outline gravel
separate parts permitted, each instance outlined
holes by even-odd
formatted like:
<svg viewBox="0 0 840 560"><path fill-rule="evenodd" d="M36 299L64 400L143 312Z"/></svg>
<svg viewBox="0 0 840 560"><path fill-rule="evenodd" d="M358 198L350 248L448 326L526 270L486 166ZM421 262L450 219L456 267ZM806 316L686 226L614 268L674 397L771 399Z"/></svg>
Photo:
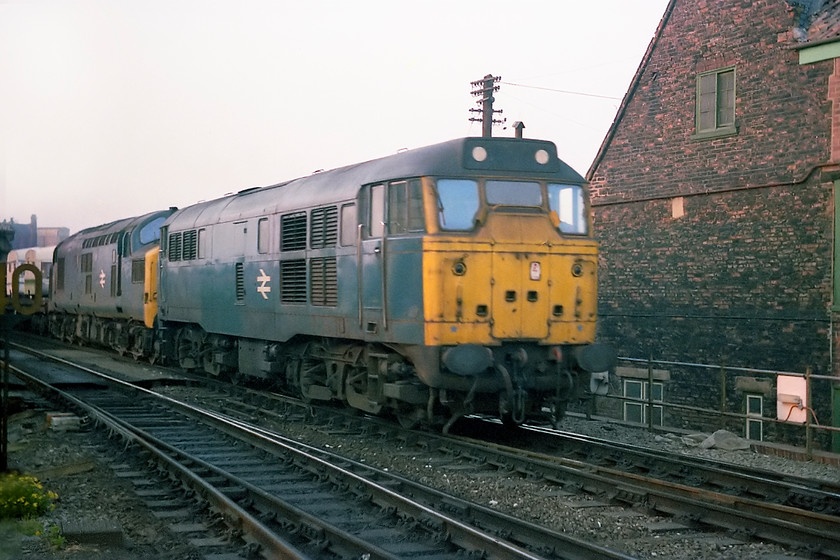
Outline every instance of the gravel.
<svg viewBox="0 0 840 560"><path fill-rule="evenodd" d="M0 560L29 559L129 560L142 558L146 560L196 560L204 557L202 552L169 531L165 522L155 517L137 495L131 481L117 476L111 466L120 461L121 447L101 433L84 430L68 431L47 428L45 411L30 411L11 416L9 423L9 469L36 476L46 488L58 494L54 510L38 520L44 526L40 535L24 536L7 524L0 531L0 538L5 541L0 548ZM100 528L115 527L122 530L122 545L108 545L108 538L100 542L80 543L67 540L61 544L51 533L51 528L65 529L72 524Z"/></svg>
<svg viewBox="0 0 840 560"><path fill-rule="evenodd" d="M112 465L122 460L120 445L92 431L60 431L46 427L44 410L29 410L10 418L10 467L39 477L48 489L60 495L54 511L40 519L45 528L65 526L71 520L109 521L119 523L125 540L122 546L66 542L58 549L51 538L12 536L8 527L0 527L0 538L9 542L0 547L0 560L11 559L163 559L200 559L208 553L169 531L166 523L151 514L128 481L115 475ZM760 560L795 557L777 546L715 537L704 539L690 531L650 529L666 527L669 519L651 517L642 510L635 512L610 507L584 508L567 504L545 483L498 477L475 478L456 470L442 471L423 459L422 454L406 456L361 440L356 440L296 425L290 434L305 437L314 445L330 448L349 456L484 504L585 539L597 539L601 544L639 558L681 558ZM564 428L580 433L803 476L840 481L840 469L835 466L765 455L750 450L730 451L687 445L684 436L657 435L632 427L571 417L565 420Z"/></svg>

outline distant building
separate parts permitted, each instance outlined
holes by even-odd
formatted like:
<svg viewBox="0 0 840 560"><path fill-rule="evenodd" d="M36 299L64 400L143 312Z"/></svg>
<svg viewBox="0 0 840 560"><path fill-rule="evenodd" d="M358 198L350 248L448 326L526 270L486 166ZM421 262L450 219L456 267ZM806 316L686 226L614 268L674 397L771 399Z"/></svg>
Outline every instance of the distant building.
<svg viewBox="0 0 840 560"><path fill-rule="evenodd" d="M39 227L37 231L38 240L37 245L39 247L55 246L61 241L69 237L70 233L69 228L63 227Z"/></svg>
<svg viewBox="0 0 840 560"><path fill-rule="evenodd" d="M1 222L0 227L14 232L14 237L11 249L19 249L31 247L42 247L55 245L62 240L68 238L70 233L69 228L61 227L53 227L39 228L37 224L37 216L33 214L29 224L17 223L13 219ZM9 250L5 250L3 258Z"/></svg>
<svg viewBox="0 0 840 560"><path fill-rule="evenodd" d="M8 254L12 249L12 245L15 233L13 228L6 222L0 222L0 263L5 262Z"/></svg>

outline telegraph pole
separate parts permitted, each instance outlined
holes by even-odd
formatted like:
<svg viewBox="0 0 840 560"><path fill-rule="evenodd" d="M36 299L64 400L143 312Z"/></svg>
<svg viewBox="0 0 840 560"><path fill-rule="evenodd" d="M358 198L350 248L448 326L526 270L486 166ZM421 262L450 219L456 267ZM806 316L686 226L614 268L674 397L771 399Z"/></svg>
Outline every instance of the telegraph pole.
<svg viewBox="0 0 840 560"><path fill-rule="evenodd" d="M0 368L0 473L5 473L8 469L8 418L10 414L9 399L9 337L8 332L11 327L7 324L11 320L6 315L5 278L0 290L0 335L3 343L2 368ZM0 252L1 250L0 266L5 277L5 267L6 257L11 248L15 233L14 229L3 223L0 227Z"/></svg>
<svg viewBox="0 0 840 560"><path fill-rule="evenodd" d="M503 110L493 110L493 104L494 100L493 93L500 89L498 83L502 77L489 74L482 79L470 83L473 88L472 95L480 98L475 102L482 107L470 109L471 113L482 113L480 118L472 117L468 120L472 122L482 122L482 137L492 137L492 125L503 122L493 118L494 113L502 114Z"/></svg>

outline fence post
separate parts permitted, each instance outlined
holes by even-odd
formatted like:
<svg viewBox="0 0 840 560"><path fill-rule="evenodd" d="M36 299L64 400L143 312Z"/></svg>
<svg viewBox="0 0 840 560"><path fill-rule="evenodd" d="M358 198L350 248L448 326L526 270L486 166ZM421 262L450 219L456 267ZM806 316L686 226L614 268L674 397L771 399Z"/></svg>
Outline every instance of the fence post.
<svg viewBox="0 0 840 560"><path fill-rule="evenodd" d="M813 413L813 405L811 397L811 366L807 367L805 372L806 390L806 395L805 397L807 405L805 412L806 412L806 454L810 459L812 456L812 439L811 416Z"/></svg>
<svg viewBox="0 0 840 560"><path fill-rule="evenodd" d="M649 432L653 432L653 364L652 356L649 356L648 367L648 375L647 398L647 423Z"/></svg>
<svg viewBox="0 0 840 560"><path fill-rule="evenodd" d="M8 418L10 413L9 406L9 391L8 387L9 383L9 336L7 327L5 317L0 317L0 338L2 338L3 350L3 363L0 369L0 460L0 473L5 473L8 469ZM1 288L5 290L5 286Z"/></svg>

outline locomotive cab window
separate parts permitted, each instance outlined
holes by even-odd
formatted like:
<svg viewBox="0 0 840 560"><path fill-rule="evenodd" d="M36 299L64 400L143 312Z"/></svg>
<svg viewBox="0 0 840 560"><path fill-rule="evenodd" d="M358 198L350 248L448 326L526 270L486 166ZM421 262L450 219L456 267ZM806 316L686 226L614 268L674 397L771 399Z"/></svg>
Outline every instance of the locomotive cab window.
<svg viewBox="0 0 840 560"><path fill-rule="evenodd" d="M420 179L413 179L406 181L396 181L389 184L388 191L388 234L399 234L424 231L424 221L422 187Z"/></svg>
<svg viewBox="0 0 840 560"><path fill-rule="evenodd" d="M416 178L408 180L397 180L384 184L377 184L366 187L362 192L360 199L364 217L363 228L365 238L380 238L384 235L400 235L409 233L424 232L425 228L423 189L421 180ZM342 245L351 233L349 220L342 220Z"/></svg>
<svg viewBox="0 0 840 560"><path fill-rule="evenodd" d="M142 226L139 235L140 243L144 245L160 240L160 229L167 217L158 217Z"/></svg>
<svg viewBox="0 0 840 560"><path fill-rule="evenodd" d="M542 206L542 194L540 184L536 182L513 181L501 180L488 180L485 185L485 194L488 206L508 206L531 207L538 207Z"/></svg>
<svg viewBox="0 0 840 560"><path fill-rule="evenodd" d="M473 229L476 216L479 210L480 204L478 185L477 181L468 179L439 179L436 184L438 213L439 224L442 230L453 231L468 231Z"/></svg>
<svg viewBox="0 0 840 560"><path fill-rule="evenodd" d="M548 184L548 190L549 204L552 218L555 222L556 226L562 233L582 235L587 233L588 226L586 210L585 192L581 185Z"/></svg>
<svg viewBox="0 0 840 560"><path fill-rule="evenodd" d="M166 220L166 216L158 216L141 225L138 231L136 228L131 235L131 252L135 252L152 243L159 241L161 236L161 228ZM129 255L127 251L122 255Z"/></svg>

